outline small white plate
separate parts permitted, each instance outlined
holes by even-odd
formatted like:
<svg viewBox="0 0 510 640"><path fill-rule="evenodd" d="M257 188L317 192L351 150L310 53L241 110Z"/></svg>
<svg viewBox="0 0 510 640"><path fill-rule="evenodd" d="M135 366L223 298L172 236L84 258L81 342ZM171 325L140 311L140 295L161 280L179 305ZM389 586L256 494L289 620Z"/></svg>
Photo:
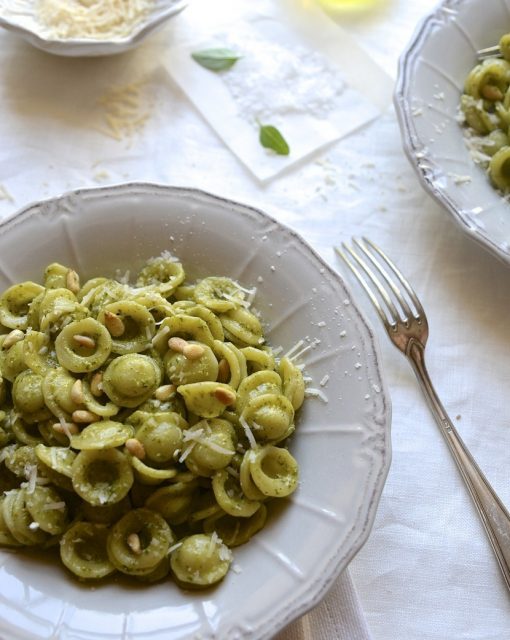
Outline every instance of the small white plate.
<svg viewBox="0 0 510 640"><path fill-rule="evenodd" d="M446 210L467 234L505 262L510 264L510 205L491 185L483 169L474 163L466 146L462 129L457 120L458 106L465 79L477 62L475 51L498 43L502 34L510 30L510 2L506 0L495 1L479 0L444 0L420 25L400 59L399 72L394 101L401 129L404 149L423 186Z"/></svg>
<svg viewBox="0 0 510 640"><path fill-rule="evenodd" d="M86 38L60 39L52 36L47 26L41 22L35 10L37 3L32 0L0 0L0 26L14 32L34 46L44 51L57 55L71 57L90 57L111 55L121 53L136 47L150 35L163 26L166 21L183 10L188 4L188 0L155 0L153 8L142 22L137 24L129 35L121 38L109 39L96 39Z"/></svg>
<svg viewBox="0 0 510 640"><path fill-rule="evenodd" d="M128 585L120 580L92 586L75 581L59 562L0 550L0 637L12 640L94 640L192 640L264 640L316 604L368 538L390 462L390 402L381 373L379 352L372 332L343 281L298 235L258 210L196 190L144 184L131 184L79 191L27 207L0 226L0 290L23 279L41 280L44 267L53 261L69 264L85 278L129 270L134 274L147 258L168 250L181 259L190 276L229 275L248 287L257 286L255 305L266 321L270 344L291 348L301 338L316 345L302 357L308 374L329 399L306 398L290 447L300 466L300 487L250 542L234 550L234 562L242 571L231 571L220 585L203 592L183 592L170 579L154 585Z"/></svg>

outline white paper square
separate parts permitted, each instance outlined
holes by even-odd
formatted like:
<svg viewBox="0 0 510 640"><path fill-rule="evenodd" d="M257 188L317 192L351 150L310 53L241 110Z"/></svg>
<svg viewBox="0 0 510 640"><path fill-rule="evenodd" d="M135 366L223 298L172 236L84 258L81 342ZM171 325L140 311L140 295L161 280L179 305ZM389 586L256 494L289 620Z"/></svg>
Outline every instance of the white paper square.
<svg viewBox="0 0 510 640"><path fill-rule="evenodd" d="M378 116L391 100L393 82L355 42L317 7L292 0L258 0L256 8L246 9L246 4L224 0L210 4L199 2L184 12L176 34L176 43L165 62L167 70L222 139L251 172L261 181L268 180L320 148L344 136ZM191 56L193 52L223 46L234 50L242 56L230 70L215 73L200 66ZM259 124L269 124L278 128L290 146L290 155L282 156L263 148L259 141Z"/></svg>

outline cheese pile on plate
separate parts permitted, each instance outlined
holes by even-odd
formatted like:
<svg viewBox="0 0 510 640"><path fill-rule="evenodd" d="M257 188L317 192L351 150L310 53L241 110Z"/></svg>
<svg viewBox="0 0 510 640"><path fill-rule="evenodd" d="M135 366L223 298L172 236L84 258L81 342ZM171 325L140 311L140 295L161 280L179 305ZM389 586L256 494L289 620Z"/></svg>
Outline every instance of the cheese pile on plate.
<svg viewBox="0 0 510 640"><path fill-rule="evenodd" d="M38 6L38 16L41 22L49 28L52 37L63 39L78 39L82 38L95 39L119 39L129 36L136 25L142 21L154 4L152 0L40 0Z"/></svg>

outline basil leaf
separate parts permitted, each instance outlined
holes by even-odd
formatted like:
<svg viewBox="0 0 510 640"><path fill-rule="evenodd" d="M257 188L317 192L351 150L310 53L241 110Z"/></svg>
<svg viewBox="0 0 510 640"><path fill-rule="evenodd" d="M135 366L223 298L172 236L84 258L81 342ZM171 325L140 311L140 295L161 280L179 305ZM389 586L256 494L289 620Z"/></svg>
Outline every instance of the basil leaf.
<svg viewBox="0 0 510 640"><path fill-rule="evenodd" d="M192 58L199 64L207 69L217 72L231 68L241 56L229 49L223 48L211 48L191 53Z"/></svg>
<svg viewBox="0 0 510 640"><path fill-rule="evenodd" d="M279 155L289 155L291 149L285 139L277 128L271 125L259 125L260 127L259 139L262 146L270 149L274 151Z"/></svg>

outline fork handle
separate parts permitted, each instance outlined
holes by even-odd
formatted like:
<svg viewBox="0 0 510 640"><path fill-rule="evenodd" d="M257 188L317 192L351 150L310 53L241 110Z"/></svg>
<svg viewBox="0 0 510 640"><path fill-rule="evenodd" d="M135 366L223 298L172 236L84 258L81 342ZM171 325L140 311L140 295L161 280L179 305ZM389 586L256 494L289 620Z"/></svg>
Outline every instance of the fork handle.
<svg viewBox="0 0 510 640"><path fill-rule="evenodd" d="M424 347L418 342L413 340L409 345L406 355L411 363L437 423L471 495L482 521L508 588L510 589L510 515L468 450L454 426L437 395L431 381L425 365L424 354Z"/></svg>

